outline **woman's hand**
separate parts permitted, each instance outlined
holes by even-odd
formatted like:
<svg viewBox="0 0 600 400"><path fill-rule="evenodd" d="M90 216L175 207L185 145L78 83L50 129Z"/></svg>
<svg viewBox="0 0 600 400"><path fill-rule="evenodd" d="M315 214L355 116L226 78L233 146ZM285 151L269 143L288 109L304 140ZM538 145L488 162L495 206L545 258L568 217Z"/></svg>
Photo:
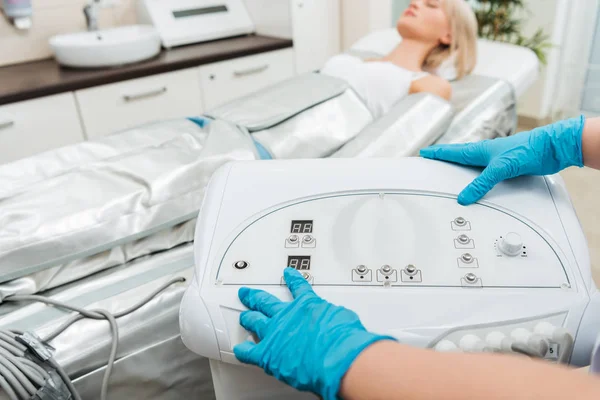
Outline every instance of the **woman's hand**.
<svg viewBox="0 0 600 400"><path fill-rule="evenodd" d="M320 395L324 400L337 399L342 379L358 355L371 344L383 340L395 340L392 338L369 333L364 327L355 313L342 307L335 306L317 296L310 285L299 272L288 267L284 272L284 278L294 298L293 302L285 303L264 291L243 288L239 289L239 298L250 310L241 314L240 323L244 328L256 334L259 339L259 343L246 342L234 347L235 356L242 362L259 366L267 373L301 391L309 391Z"/></svg>
<svg viewBox="0 0 600 400"><path fill-rule="evenodd" d="M463 205L468 205L476 202L488 193L495 185L504 180L524 175L544 175L555 174L570 166L583 166L582 143L582 134L584 129L585 121L583 117L563 121L509 137L475 143L444 145L438 145L423 149L420 153L422 157L453 162L473 166L486 167L480 176L462 191L458 198L458 202Z"/></svg>

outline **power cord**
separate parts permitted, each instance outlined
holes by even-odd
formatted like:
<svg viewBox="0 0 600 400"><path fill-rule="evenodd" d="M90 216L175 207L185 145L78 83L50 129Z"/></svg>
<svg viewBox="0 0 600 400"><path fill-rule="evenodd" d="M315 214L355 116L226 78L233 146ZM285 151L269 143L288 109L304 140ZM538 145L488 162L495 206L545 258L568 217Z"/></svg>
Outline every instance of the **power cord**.
<svg viewBox="0 0 600 400"><path fill-rule="evenodd" d="M77 312L79 314L74 315L58 328L50 333L38 342L33 335L18 331L0 330L0 386L7 394L11 400L26 400L31 398L48 382L52 380L52 376L43 368L26 357L29 349L42 361L46 362L53 368L63 381L74 400L82 400L68 375L45 348L41 348L41 342L47 343L55 338L76 322L85 318L108 321L111 329L112 340L110 353L101 388L101 400L107 400L109 380L116 358L118 348L119 334L117 319L132 313L147 304L157 295L172 285L187 281L182 276L171 280L157 289L141 301L131 307L116 314L112 314L105 310L88 310L38 295L18 295L7 297L4 301L19 302L38 302Z"/></svg>

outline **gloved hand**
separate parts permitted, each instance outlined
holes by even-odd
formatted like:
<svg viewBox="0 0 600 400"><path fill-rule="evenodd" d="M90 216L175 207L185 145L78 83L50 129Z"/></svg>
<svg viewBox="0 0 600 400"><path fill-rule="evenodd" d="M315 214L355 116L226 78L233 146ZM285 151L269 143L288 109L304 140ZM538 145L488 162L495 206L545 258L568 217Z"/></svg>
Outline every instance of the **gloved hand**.
<svg viewBox="0 0 600 400"><path fill-rule="evenodd" d="M241 326L259 336L259 343L246 342L234 347L234 353L241 362L258 366L264 369L266 373L301 391L309 391L319 395L326 400L337 399L342 379L357 356L370 345L378 341L395 339L370 333L366 330L355 313L347 309L331 304L317 296L308 282L295 269L287 268L284 272L284 278L294 298L292 302L286 303L263 291L246 288L239 289L239 298L251 311L244 311L240 317Z"/></svg>
<svg viewBox="0 0 600 400"><path fill-rule="evenodd" d="M437 145L421 150L420 155L426 158L448 161L466 165L486 167L482 174L461 192L457 201L462 205L468 205L474 203L480 199L498 183L504 180L524 175L547 175L554 174L570 166L583 166L582 145L582 136L585 120L583 116L563 121L517 134L510 137L465 144Z"/></svg>

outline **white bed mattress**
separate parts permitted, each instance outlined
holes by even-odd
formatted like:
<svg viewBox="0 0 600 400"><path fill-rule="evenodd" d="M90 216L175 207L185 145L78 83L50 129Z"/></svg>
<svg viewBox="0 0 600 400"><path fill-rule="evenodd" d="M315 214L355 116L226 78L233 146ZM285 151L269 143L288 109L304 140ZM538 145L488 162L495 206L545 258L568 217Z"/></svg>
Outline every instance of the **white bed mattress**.
<svg viewBox="0 0 600 400"><path fill-rule="evenodd" d="M540 62L534 52L529 49L519 46L480 39L478 42L478 62L472 74L482 75L507 80L512 84L515 90L517 97L521 96L539 77Z"/></svg>
<svg viewBox="0 0 600 400"><path fill-rule="evenodd" d="M478 39L478 62L473 74L482 75L505 80L513 84L517 97L523 94L537 79L539 75L539 61L534 52L524 47L481 39ZM402 39L395 28L373 32L358 41L350 48L355 51L372 52L382 54L388 54ZM439 75L449 79L453 74L452 67L448 64L442 66Z"/></svg>

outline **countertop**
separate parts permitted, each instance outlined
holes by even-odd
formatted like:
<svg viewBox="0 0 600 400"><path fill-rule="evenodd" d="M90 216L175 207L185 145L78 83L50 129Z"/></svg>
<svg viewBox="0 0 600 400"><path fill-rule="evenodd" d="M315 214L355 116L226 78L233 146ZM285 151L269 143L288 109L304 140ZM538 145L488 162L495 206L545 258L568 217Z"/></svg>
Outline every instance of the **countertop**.
<svg viewBox="0 0 600 400"><path fill-rule="evenodd" d="M294 46L291 40L255 35L224 39L200 44L185 46L163 51L155 58L139 63L131 65L106 69L82 70L61 67L52 59L4 67L0 68L0 105L107 84L188 68L210 63L286 48Z"/></svg>

